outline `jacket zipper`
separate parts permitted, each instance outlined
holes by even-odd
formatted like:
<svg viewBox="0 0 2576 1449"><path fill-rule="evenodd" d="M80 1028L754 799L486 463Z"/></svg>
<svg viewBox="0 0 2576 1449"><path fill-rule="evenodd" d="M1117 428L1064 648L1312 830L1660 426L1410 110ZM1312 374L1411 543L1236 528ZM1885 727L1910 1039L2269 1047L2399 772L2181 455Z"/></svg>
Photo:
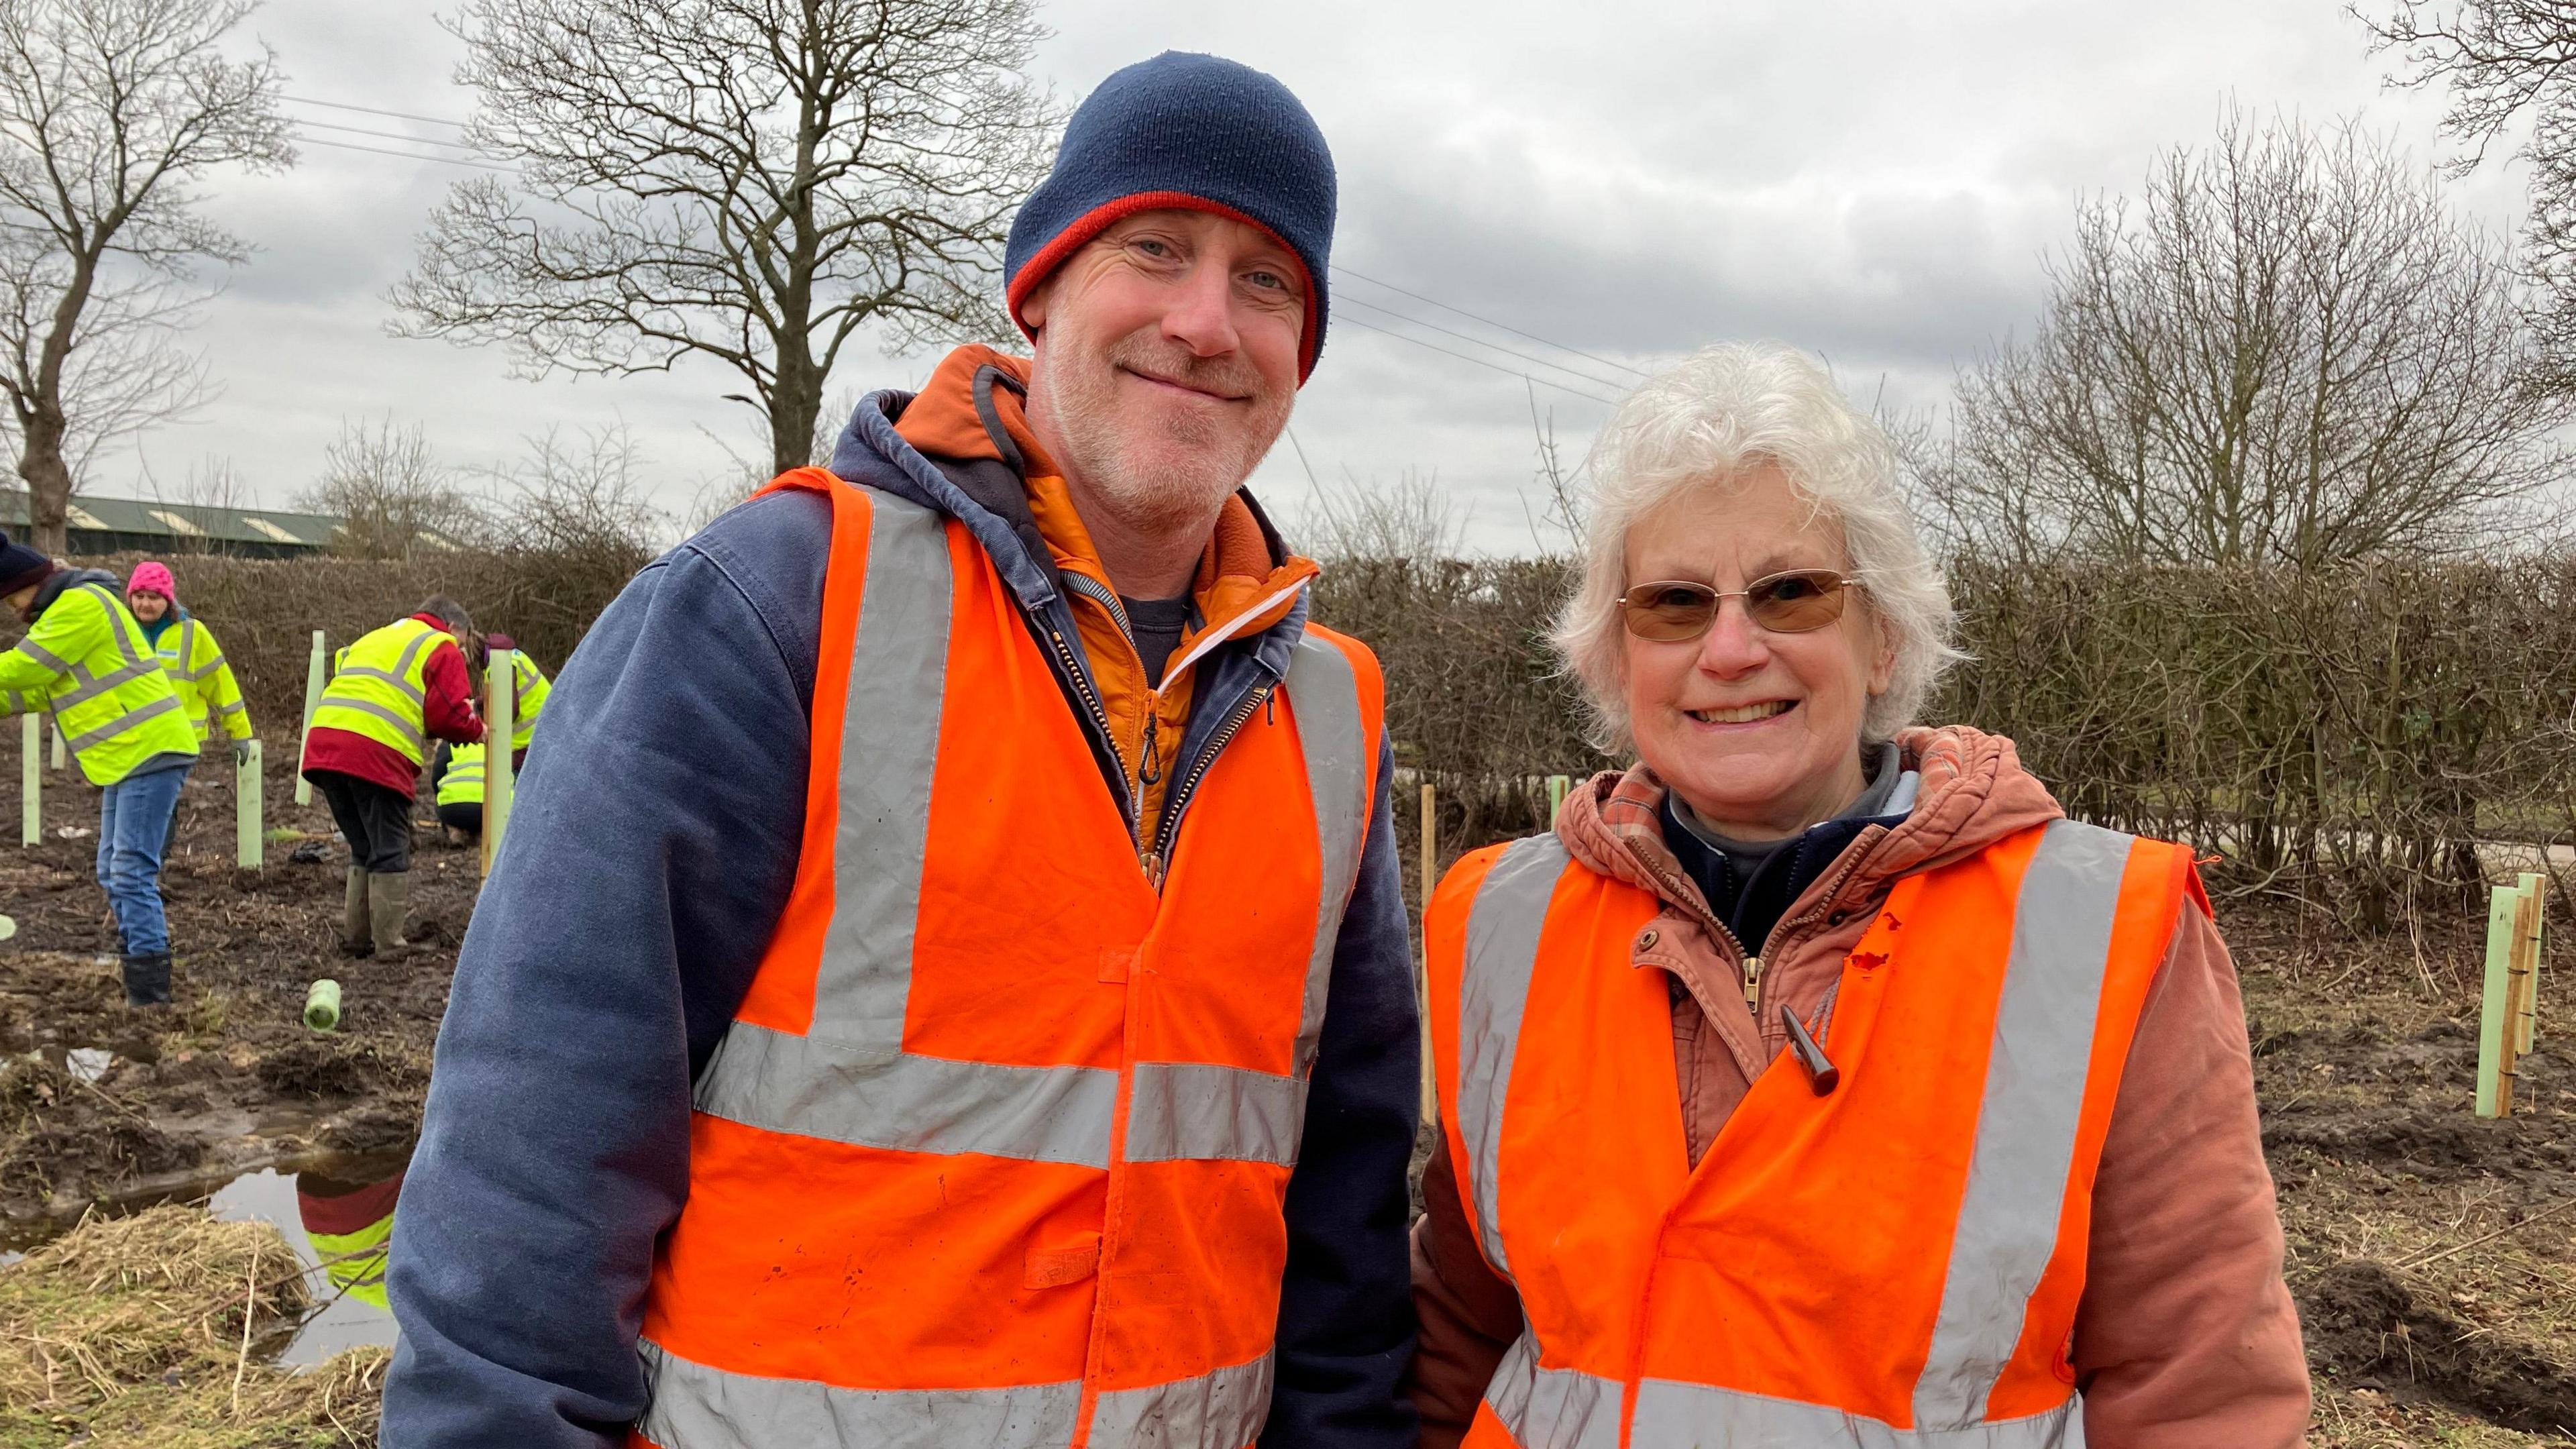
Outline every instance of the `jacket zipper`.
<svg viewBox="0 0 2576 1449"><path fill-rule="evenodd" d="M1271 694L1275 686L1265 684L1251 692L1227 715L1188 771L1167 796L1152 850L1147 860L1148 876L1157 892L1160 888L1167 866L1167 853L1178 823L1197 786L1231 738Z"/></svg>
<svg viewBox="0 0 2576 1449"><path fill-rule="evenodd" d="M1076 656L1052 621L1046 621L1044 625L1047 638L1062 664L1064 675L1074 683L1089 720L1101 739L1108 742L1112 756L1116 755L1115 742L1104 706L1092 688ZM1135 826L1136 809L1121 779L1119 791L1122 815L1132 833Z"/></svg>

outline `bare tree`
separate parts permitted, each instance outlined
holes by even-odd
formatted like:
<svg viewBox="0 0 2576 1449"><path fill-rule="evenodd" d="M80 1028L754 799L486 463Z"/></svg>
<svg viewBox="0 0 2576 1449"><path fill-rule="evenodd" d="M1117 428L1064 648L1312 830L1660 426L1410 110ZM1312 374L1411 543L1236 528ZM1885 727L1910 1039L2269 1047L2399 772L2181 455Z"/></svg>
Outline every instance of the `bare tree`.
<svg viewBox="0 0 2576 1449"><path fill-rule="evenodd" d="M2534 317L2544 345L2543 384L2560 391L2576 392L2576 5L2562 0L2392 0L2392 9L2349 4L2347 10L2369 27L2381 49L2396 52L2403 68L2393 83L2408 89L2447 86L2451 103L2443 127L2469 149L2448 164L2456 175L2474 170L2517 118L2531 121L2530 137L2522 152L2532 164L2524 262L2540 293Z"/></svg>
<svg viewBox="0 0 2576 1449"><path fill-rule="evenodd" d="M2236 114L2222 124L2214 147L2160 156L2136 205L2104 197L2081 203L2073 248L2050 265L2047 311L2028 341L2004 343L1961 372L1950 445L1921 475L1956 541L2021 559L2063 551L2147 561L2318 566L2375 555L2438 556L2486 545L2533 515L2537 493L2568 472L2568 453L2551 433L2576 418L2576 404L2532 383L2538 356L2507 246L2450 215L2435 179L2349 125L2319 137L2287 119L2258 128Z"/></svg>
<svg viewBox="0 0 2576 1449"><path fill-rule="evenodd" d="M1455 499L1439 485L1437 476L1409 468L1392 485L1361 479L1346 469L1341 485L1317 488L1295 519L1291 547L1326 561L1407 561L1428 566L1456 559L1464 548L1464 517Z"/></svg>
<svg viewBox="0 0 2576 1449"><path fill-rule="evenodd" d="M519 173L462 182L434 214L415 271L393 290L403 334L511 344L525 374L663 372L694 356L738 372L768 427L774 472L808 464L826 379L845 346L865 328L897 347L943 337L1000 337L1009 326L993 302L1009 217L1037 176L1056 121L1052 102L1020 75L1043 33L1032 0L467 0L453 27L469 48L459 78L482 96L467 139Z"/></svg>
<svg viewBox="0 0 2576 1449"><path fill-rule="evenodd" d="M300 508L341 518L337 550L368 559L411 559L485 541L486 521L453 472L435 456L420 425L398 427L389 416L374 423L344 421L339 437L326 448L324 474L297 498Z"/></svg>
<svg viewBox="0 0 2576 1449"><path fill-rule="evenodd" d="M295 160L276 107L280 77L272 54L235 62L218 53L217 44L253 7L253 0L0 0L0 389L29 497L36 546L61 553L74 470L102 445L186 409L202 396L202 368L171 341L204 293L195 279L203 264L236 265L247 259L248 245L203 218L199 182L216 167L280 170Z"/></svg>

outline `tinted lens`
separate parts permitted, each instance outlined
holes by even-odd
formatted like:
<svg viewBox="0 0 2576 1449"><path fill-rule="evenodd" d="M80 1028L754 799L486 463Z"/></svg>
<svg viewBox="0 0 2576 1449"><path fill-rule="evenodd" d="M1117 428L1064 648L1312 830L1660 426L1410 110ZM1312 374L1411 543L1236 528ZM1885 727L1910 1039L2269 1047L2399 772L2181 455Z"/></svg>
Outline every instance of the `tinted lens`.
<svg viewBox="0 0 2576 1449"><path fill-rule="evenodd" d="M1685 582L1647 584L1630 590L1621 603L1629 632L1648 641L1669 642L1694 638L1706 632L1714 618L1718 600L1717 592L1707 586Z"/></svg>
<svg viewBox="0 0 2576 1449"><path fill-rule="evenodd" d="M1751 619L1759 626L1772 632L1790 633L1814 630L1839 619L1844 607L1845 583L1838 575L1822 571L1797 571L1770 576L1755 582L1746 591L1746 606Z"/></svg>

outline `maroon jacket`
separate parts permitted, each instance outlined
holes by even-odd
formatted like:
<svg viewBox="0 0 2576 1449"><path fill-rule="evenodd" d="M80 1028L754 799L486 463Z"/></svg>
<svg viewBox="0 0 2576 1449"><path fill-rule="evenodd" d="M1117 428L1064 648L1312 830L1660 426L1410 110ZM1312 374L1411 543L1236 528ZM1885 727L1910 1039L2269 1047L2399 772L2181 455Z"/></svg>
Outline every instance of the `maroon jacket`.
<svg viewBox="0 0 2576 1449"><path fill-rule="evenodd" d="M2087 1279L2072 1346L2092 1449L2292 1449L2303 1441L2311 1404L2299 1325L2282 1276L2283 1238L2260 1140L2246 1027L2232 963L2209 915L2189 904L2142 1012L2096 1179ZM1658 894L1666 905L1635 964L1666 970L1686 988L1673 1009L1675 1049L1689 1156L1695 1164L1786 1040L1777 1005L1810 1019L1897 877L1960 858L2063 813L2005 738L1957 727L1908 730L1899 740L1905 767L1922 773L1916 805L1901 826L1866 829L1787 911L1770 937L1764 980L1768 1019L1758 1022L1743 1001L1740 958L1713 928L1699 892L1664 844L1656 817L1664 788L1645 768L1597 777L1567 798L1555 831L1577 862ZM1483 1261L1463 1212L1444 1137L1423 1179L1426 1214L1415 1226L1413 1273L1421 1333L1411 1386L1427 1449L1455 1447L1523 1317L1513 1288Z"/></svg>
<svg viewBox="0 0 2576 1449"><path fill-rule="evenodd" d="M416 792L419 766L392 747L355 732L323 727L311 730L302 754L302 773L330 772L354 777L406 795ZM474 705L470 675L461 649L448 639L432 646L424 665L425 731L432 738L466 744L483 742L485 729ZM446 622L428 614L409 617L445 632Z"/></svg>

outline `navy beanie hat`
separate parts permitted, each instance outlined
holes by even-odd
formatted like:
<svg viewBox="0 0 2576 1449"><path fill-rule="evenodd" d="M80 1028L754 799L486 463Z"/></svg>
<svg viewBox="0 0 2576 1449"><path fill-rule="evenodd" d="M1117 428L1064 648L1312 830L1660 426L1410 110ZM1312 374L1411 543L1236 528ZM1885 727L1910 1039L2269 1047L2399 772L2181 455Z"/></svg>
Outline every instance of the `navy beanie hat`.
<svg viewBox="0 0 2576 1449"><path fill-rule="evenodd" d="M1296 97L1277 79L1241 64L1209 55L1169 51L1113 73L1077 108L1066 129L1054 169L1017 213L1006 246L1006 298L1012 318L1034 337L1019 313L1025 300L1065 259L1109 225L1137 211L1173 208L1198 209L1244 221L1267 232L1297 257L1305 272L1307 314L1301 339L1300 380L1310 373L1321 348L1327 316L1327 273L1338 196L1333 161L1321 131Z"/></svg>
<svg viewBox="0 0 2576 1449"><path fill-rule="evenodd" d="M0 533L0 597L42 581L56 571L52 560L40 551L9 539L5 533Z"/></svg>

